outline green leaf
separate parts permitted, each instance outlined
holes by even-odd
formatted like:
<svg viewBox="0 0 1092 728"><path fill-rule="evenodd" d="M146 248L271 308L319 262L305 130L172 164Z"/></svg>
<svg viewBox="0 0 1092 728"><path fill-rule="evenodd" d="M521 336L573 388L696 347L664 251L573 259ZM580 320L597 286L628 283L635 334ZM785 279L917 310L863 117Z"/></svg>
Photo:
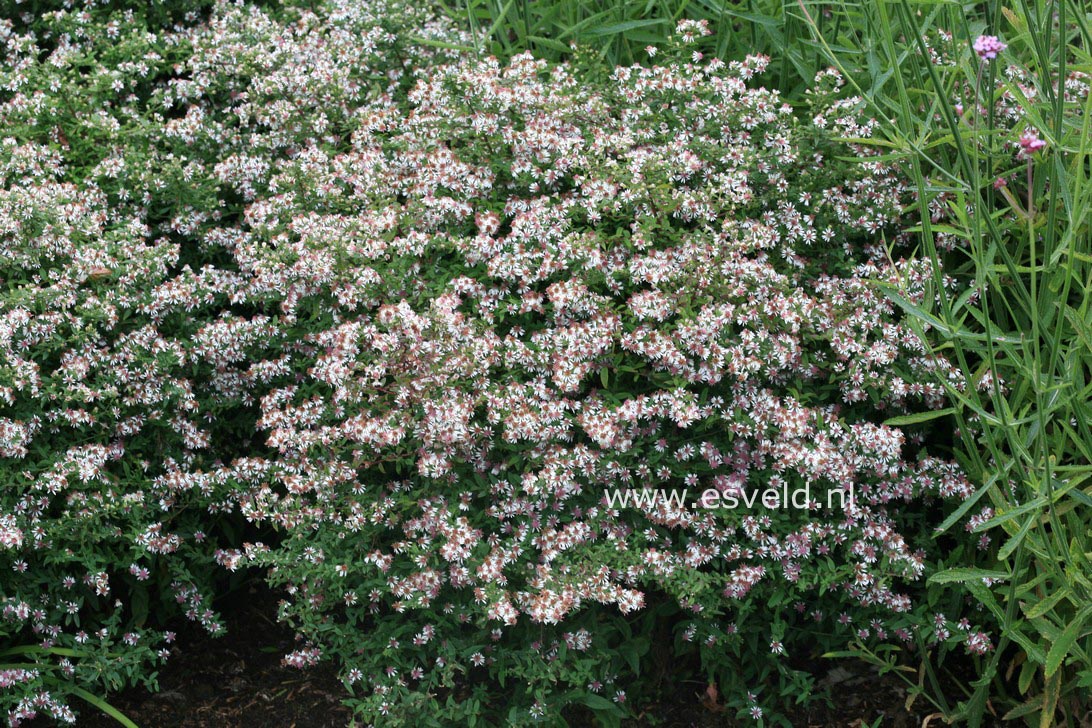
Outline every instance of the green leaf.
<svg viewBox="0 0 1092 728"><path fill-rule="evenodd" d="M133 614L134 623L138 626L143 626L146 621L149 614L149 597L147 588L142 585L133 590L130 604Z"/></svg>
<svg viewBox="0 0 1092 728"><path fill-rule="evenodd" d="M116 720L120 724L126 728L140 728L136 724L117 709L98 696L77 687L70 687L70 691L85 701Z"/></svg>
<svg viewBox="0 0 1092 728"><path fill-rule="evenodd" d="M583 35L593 36L612 35L626 32L634 29L656 25L661 25L667 23L667 19L661 18L659 19L633 20L599 27L586 31Z"/></svg>
<svg viewBox="0 0 1092 728"><path fill-rule="evenodd" d="M1038 498L1000 514L980 524L973 529L973 532L981 532L985 531L1012 520L1023 514L1044 509L1048 506L1048 500L1044 495Z"/></svg>
<svg viewBox="0 0 1092 728"><path fill-rule="evenodd" d="M1054 719L1058 701L1060 696L1061 680L1061 675L1054 675L1053 677L1046 680L1043 696L1043 711L1040 717L1040 728L1049 728L1055 724Z"/></svg>
<svg viewBox="0 0 1092 728"><path fill-rule="evenodd" d="M1044 616L1051 610L1061 601L1068 596L1069 592L1068 587L1064 587L1031 607L1024 610L1026 615L1029 619L1033 619Z"/></svg>
<svg viewBox="0 0 1092 728"><path fill-rule="evenodd" d="M1049 679L1057 671L1073 647L1088 616L1092 611L1092 605L1083 609L1056 639L1048 652L1044 669L1045 674Z"/></svg>
<svg viewBox="0 0 1092 728"><path fill-rule="evenodd" d="M643 639L630 639L621 644L619 648L619 652L626 661L628 665L634 674L639 674L640 668L640 658L648 649L648 642Z"/></svg>
<svg viewBox="0 0 1092 728"><path fill-rule="evenodd" d="M421 45L451 50L456 50L466 52L472 52L475 50L473 47L421 37L410 37L413 42Z"/></svg>
<svg viewBox="0 0 1092 728"><path fill-rule="evenodd" d="M569 53L571 49L567 45L554 39L534 35L530 35L526 38L536 45L542 46L563 54Z"/></svg>
<svg viewBox="0 0 1092 728"><path fill-rule="evenodd" d="M1023 540L1037 519L1034 515L1028 517L1024 524L1015 535L1011 536L999 550L998 555L998 559L1003 560L1007 559L1013 553Z"/></svg>
<svg viewBox="0 0 1092 728"><path fill-rule="evenodd" d="M620 710L613 702L599 695L592 693L582 693L576 700L597 712L603 711L608 712L616 712Z"/></svg>
<svg viewBox="0 0 1092 728"><path fill-rule="evenodd" d="M961 582L978 579L1006 580L1010 577L1009 573L1001 571L972 568L954 568L939 572L929 577L928 583L942 583Z"/></svg>
<svg viewBox="0 0 1092 728"><path fill-rule="evenodd" d="M1035 696L1035 697L1009 711L1003 716L1003 720L1008 721L1014 720L1033 713L1041 709L1042 705L1042 696Z"/></svg>
<svg viewBox="0 0 1092 728"><path fill-rule="evenodd" d="M1023 663L1018 680L1018 689L1021 695L1026 694L1030 686L1032 680L1037 672L1038 665L1035 661L1028 659Z"/></svg>
<svg viewBox="0 0 1092 728"><path fill-rule="evenodd" d="M986 586L980 580L972 579L967 581L965 585L977 602L987 607L992 614L997 618L1000 623L1005 623L1005 612L997 602L994 596ZM1015 625L1010 625L1010 631L1015 628Z"/></svg>
<svg viewBox="0 0 1092 728"><path fill-rule="evenodd" d="M928 421L949 415L956 411L955 407L951 407L938 410L933 410L894 417L884 421L883 424L887 426L900 426L916 424Z"/></svg>

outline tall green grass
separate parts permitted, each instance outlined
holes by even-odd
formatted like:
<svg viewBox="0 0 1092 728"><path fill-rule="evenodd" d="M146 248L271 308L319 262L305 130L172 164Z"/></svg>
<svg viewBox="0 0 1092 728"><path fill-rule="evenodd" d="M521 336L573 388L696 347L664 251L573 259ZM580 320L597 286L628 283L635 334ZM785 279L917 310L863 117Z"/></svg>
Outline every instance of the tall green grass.
<svg viewBox="0 0 1092 728"><path fill-rule="evenodd" d="M884 145L891 156L905 164L918 194L920 255L933 262L934 286L926 305L914 305L906 291L892 286L886 292L910 314L922 339L960 365L970 385L962 388L946 381L960 435L954 450L979 489L942 525L941 530L961 528L965 518L987 504L996 514L976 529L993 535L993 547L983 558L932 575L933 583L960 583L1000 626L999 644L969 688L969 697L945 716L979 726L991 712L1045 726L1087 721L1092 684L1092 312L1092 97L1067 104L1057 86L1072 71L1092 72L1089 7L1084 3L1068 0L966 6L953 2L885 1L840 9L861 15L852 27L871 43L847 49L845 37L829 37L817 22L810 23L814 39L857 88L884 124ZM937 26L948 29L965 46L967 60L956 73L929 62L923 35ZM1002 36L1010 47L999 61L981 65L969 45L983 31ZM1028 162L1014 159L1013 139L1021 127L1034 128L1049 145ZM1024 115L1015 129L1003 130L992 110L996 94L1010 92ZM1011 63L1029 71L1041 93L1031 98L999 71ZM959 116L953 99L964 88L973 87L989 113ZM948 254L937 243L939 234L954 236L960 244ZM945 199L943 221L935 221L929 203ZM1003 381L1003 387L978 386L989 373ZM942 272L958 281L954 289L943 284ZM995 190L999 175L1011 182ZM802 4L802 15L815 19Z"/></svg>
<svg viewBox="0 0 1092 728"><path fill-rule="evenodd" d="M801 92L825 63L820 47L811 38L805 20L794 0L437 0L438 10L471 30L476 50L505 59L528 50L543 59L562 60L584 52L590 62L581 63L583 69L642 63L648 60L647 47L663 45L680 19L706 20L713 33L693 46L695 50L727 60L738 59L749 53L763 53L772 56L769 82L788 93ZM816 12L817 21L823 32L839 36L844 19L823 10L828 4L809 0Z"/></svg>

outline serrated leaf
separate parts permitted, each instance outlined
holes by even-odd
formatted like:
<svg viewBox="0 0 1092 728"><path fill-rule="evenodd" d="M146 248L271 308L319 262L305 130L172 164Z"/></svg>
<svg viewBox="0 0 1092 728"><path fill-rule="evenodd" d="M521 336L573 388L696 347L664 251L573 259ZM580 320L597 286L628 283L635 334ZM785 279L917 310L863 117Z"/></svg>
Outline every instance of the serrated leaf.
<svg viewBox="0 0 1092 728"><path fill-rule="evenodd" d="M1029 619L1037 618L1045 615L1069 594L1069 588L1063 588L1024 611L1026 615Z"/></svg>
<svg viewBox="0 0 1092 728"><path fill-rule="evenodd" d="M569 53L571 49L565 44L557 40L536 35L530 35L526 38L534 43L534 44L542 46L561 53Z"/></svg>
<svg viewBox="0 0 1092 728"><path fill-rule="evenodd" d="M1055 674L1070 652L1078 637L1088 615L1092 611L1092 607L1085 607L1061 633L1053 643L1047 654L1046 661L1044 668L1045 675L1049 678Z"/></svg>
<svg viewBox="0 0 1092 728"><path fill-rule="evenodd" d="M1042 705L1042 696L1037 696L1012 709L1003 716L1003 720L1010 721L1033 713L1041 709Z"/></svg>
<svg viewBox="0 0 1092 728"><path fill-rule="evenodd" d="M1043 696L1043 710L1040 717L1040 728L1051 728L1054 724L1054 718L1060 693L1061 674L1057 674L1047 679Z"/></svg>

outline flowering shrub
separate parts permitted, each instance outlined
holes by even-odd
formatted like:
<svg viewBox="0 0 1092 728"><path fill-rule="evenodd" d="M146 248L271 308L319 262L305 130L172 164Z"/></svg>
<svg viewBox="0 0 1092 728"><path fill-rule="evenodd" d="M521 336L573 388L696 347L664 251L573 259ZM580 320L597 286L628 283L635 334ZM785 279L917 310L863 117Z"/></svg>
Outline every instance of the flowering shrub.
<svg viewBox="0 0 1092 728"><path fill-rule="evenodd" d="M0 501L0 554L15 570L1 585L4 639L36 663L1 673L12 724L39 711L69 721L65 680L111 689L141 676L169 636L143 628L150 614L172 604L216 634L207 567L261 567L286 595L280 614L301 636L285 663L299 667L336 659L361 720L378 725L557 722L566 706L583 706L607 724L628 713L627 692L654 663L693 654L734 710L757 719L779 699L772 686L809 690L789 659L854 639L913 641L912 586L926 568L935 501L970 493L961 470L885 419L943 406L938 374L962 388L962 372L927 350L874 282L901 283L914 302L926 301L934 270L885 245L910 197L896 169L843 138L868 139L875 127L833 71L819 75L803 115L751 80L768 62L758 55L730 64L687 55L704 26L687 22L655 66L618 68L606 84L586 87L570 69L518 56L507 66L442 50L458 34L407 9L342 2L320 11L217 5L205 21L150 35L135 16L58 11L36 33L4 25L2 185L3 297L0 306L0 437L7 487ZM711 509L695 502L706 489L734 498L765 490L844 493L836 506L811 497L804 508ZM645 486L693 496L619 504L612 493ZM227 525L240 516L268 535L243 543ZM988 650L988 636L968 634L967 649Z"/></svg>
<svg viewBox="0 0 1092 728"><path fill-rule="evenodd" d="M305 641L286 661L299 667L335 655L363 719L392 725L429 716L441 723L480 717L496 683L512 698L496 718L515 723L553 716L567 703L582 703L605 719L620 714L649 637L632 635L631 616L649 607L676 611L678 651L692 644L714 680L743 674L757 683L732 685L741 709L757 708L759 671L792 673L780 657L812 623L864 636L903 630L910 600L898 583L921 575L924 556L900 531L897 503L968 492L953 465L922 455L882 418L941 403L939 387L922 382L945 361L926 356L870 279L929 278L926 268L895 269L879 240L901 207L899 178L881 162L844 163L836 156L862 151L834 143L834 136L868 137L871 127L852 99L839 99L836 75L820 78L810 123L799 122L774 92L747 87L766 59L619 69L605 88L585 89L569 71L519 56L505 69L490 60L433 65L404 96L297 103L298 94L323 96L325 85L297 82L317 65L312 34L280 37L287 66L215 76L241 106L228 106L199 75L202 64L236 47L231 23L262 28L265 21L235 13L197 37L194 80L174 91L190 107L164 134L213 172L222 202L242 200L238 223L209 225L202 241L234 262L233 277L208 288L240 307L198 333L225 401L258 401L267 450L216 472L247 519L277 526L278 544L248 543L219 556L229 568L260 564L289 595L281 610ZM619 487L714 488L728 495L768 485L843 487L857 497L846 509L740 514L658 502L620 510L606 495ZM341 58L338 71L348 79L368 68ZM251 105L270 87L286 103Z"/></svg>
<svg viewBox="0 0 1092 728"><path fill-rule="evenodd" d="M154 37L141 32L131 16L97 26L73 12L48 17L50 32L20 32L7 20L0 29L3 53L0 161L0 232L3 248L0 302L0 450L4 488L0 501L0 555L6 575L0 583L0 639L5 644L1 702L12 725L42 712L66 723L75 718L66 698L72 690L94 703L97 693L150 677L149 664L165 658L173 635L148 628L149 615L160 616L173 605L215 634L222 629L203 592L208 556L201 544L202 532L217 529L202 518L206 499L201 493L172 495L156 480L171 468L198 469L212 453L211 440L232 427L207 421L208 397L193 385L189 363L196 326L187 314L187 301L174 300L151 312L152 292L172 279L181 255L180 243L150 228L152 195L128 184L140 165L142 142L138 91L164 70L171 52ZM113 109L102 94L127 93Z"/></svg>

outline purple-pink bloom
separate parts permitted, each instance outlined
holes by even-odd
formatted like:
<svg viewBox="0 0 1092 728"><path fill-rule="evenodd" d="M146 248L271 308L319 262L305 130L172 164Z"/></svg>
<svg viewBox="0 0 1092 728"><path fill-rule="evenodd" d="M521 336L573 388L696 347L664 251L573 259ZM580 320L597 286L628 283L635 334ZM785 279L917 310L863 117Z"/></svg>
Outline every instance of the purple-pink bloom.
<svg viewBox="0 0 1092 728"><path fill-rule="evenodd" d="M1046 141L1040 138L1037 130L1029 129L1022 134L1018 142L1021 157L1028 157L1032 155L1036 152L1046 147Z"/></svg>
<svg viewBox="0 0 1092 728"><path fill-rule="evenodd" d="M1004 51L1008 47L997 36L981 35L974 42L973 49L983 61L995 59L1000 52Z"/></svg>

